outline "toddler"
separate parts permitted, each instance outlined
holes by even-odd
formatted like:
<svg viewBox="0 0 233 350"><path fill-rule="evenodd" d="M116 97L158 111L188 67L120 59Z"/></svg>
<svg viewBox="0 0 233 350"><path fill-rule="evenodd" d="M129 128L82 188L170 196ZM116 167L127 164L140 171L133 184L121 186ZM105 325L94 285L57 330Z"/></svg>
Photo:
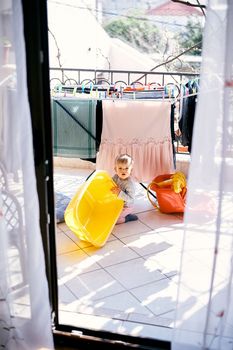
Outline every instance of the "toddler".
<svg viewBox="0 0 233 350"><path fill-rule="evenodd" d="M135 188L134 183L131 177L131 173L133 166L133 159L128 154L123 154L116 157L115 163L115 167L114 169L116 173L113 177L113 179L116 184L116 186L111 189L113 193L117 194L120 198L124 200L124 206L116 224L118 224L130 221L134 221L139 218L134 214L132 214L134 200L135 194Z"/></svg>

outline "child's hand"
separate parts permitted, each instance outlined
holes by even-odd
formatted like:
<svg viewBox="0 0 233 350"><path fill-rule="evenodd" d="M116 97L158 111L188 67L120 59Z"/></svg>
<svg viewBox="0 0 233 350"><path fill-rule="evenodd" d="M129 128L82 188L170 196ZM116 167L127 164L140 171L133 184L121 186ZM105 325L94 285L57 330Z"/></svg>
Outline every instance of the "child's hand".
<svg viewBox="0 0 233 350"><path fill-rule="evenodd" d="M115 186L111 188L111 192L114 194L118 195L120 191L120 188L117 186Z"/></svg>

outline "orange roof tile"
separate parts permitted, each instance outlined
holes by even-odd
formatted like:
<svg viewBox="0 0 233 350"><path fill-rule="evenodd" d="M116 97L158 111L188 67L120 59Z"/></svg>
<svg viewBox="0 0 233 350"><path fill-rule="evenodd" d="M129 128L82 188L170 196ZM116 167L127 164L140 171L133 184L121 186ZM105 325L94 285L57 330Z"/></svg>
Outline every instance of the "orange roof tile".
<svg viewBox="0 0 233 350"><path fill-rule="evenodd" d="M179 3L176 3L170 0L165 3L149 10L147 11L147 15L162 16L187 16L194 15L201 16L203 15L200 9L194 7Z"/></svg>

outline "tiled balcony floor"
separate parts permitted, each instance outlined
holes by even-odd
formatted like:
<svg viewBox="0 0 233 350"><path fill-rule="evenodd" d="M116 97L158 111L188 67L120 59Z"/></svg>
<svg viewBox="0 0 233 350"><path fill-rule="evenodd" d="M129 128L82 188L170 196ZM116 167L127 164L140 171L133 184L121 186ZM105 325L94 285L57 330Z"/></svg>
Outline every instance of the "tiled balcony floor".
<svg viewBox="0 0 233 350"><path fill-rule="evenodd" d="M183 222L182 215L168 215L160 213L152 206L147 197L146 192L140 184L136 184L137 192L134 212L138 215L139 220L115 226L105 246L98 249L81 240L63 223L57 225L56 241L57 245L57 258L59 293L59 323L100 330L111 331L117 333L154 338L165 340L170 340L173 325L177 292L177 278L179 271L181 245L183 232L182 228ZM56 167L54 171L54 177L55 191L73 196L77 190L78 186L83 183L88 175L93 170L72 168Z"/></svg>

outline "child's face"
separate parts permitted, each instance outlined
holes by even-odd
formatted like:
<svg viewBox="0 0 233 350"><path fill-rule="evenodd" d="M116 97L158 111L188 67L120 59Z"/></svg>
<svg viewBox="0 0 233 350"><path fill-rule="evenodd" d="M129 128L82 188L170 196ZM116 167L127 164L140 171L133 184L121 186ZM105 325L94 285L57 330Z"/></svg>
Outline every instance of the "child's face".
<svg viewBox="0 0 233 350"><path fill-rule="evenodd" d="M132 165L128 163L126 163L118 162L115 167L116 174L122 179L127 179L131 174L132 169Z"/></svg>

